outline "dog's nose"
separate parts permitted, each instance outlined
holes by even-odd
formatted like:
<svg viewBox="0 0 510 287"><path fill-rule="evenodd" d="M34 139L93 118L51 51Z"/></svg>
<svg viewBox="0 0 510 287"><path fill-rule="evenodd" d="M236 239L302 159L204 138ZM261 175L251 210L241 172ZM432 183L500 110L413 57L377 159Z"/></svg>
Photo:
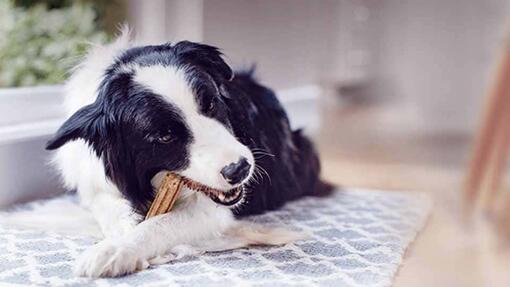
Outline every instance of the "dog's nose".
<svg viewBox="0 0 510 287"><path fill-rule="evenodd" d="M248 161L245 157L241 157L238 162L234 163L232 163L222 168L220 172L221 174L225 179L228 183L234 185L239 183L247 177L249 173L251 166L248 162Z"/></svg>

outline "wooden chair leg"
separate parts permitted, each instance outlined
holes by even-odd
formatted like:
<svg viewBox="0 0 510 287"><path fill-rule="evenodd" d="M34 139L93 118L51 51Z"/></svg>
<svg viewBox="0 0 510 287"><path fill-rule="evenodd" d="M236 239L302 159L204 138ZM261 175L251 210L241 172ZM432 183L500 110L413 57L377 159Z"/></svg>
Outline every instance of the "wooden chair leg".
<svg viewBox="0 0 510 287"><path fill-rule="evenodd" d="M480 189L486 175L487 170L491 160L494 159L494 154L497 144L497 133L501 131L499 127L504 117L505 112L506 102L510 101L510 36L504 49L501 59L498 63L493 84L487 95L488 101L483 117L482 124L476 139L473 157L468 168L468 172L465 180L464 193L465 204L468 210L472 209L475 203L480 198Z"/></svg>
<svg viewBox="0 0 510 287"><path fill-rule="evenodd" d="M510 152L510 101L507 101L504 114L497 125L497 135L495 139L494 148L485 173L485 177L482 183L479 200L480 206L485 213L495 213L495 201L499 198L498 195L501 190L501 187L504 176L506 166Z"/></svg>

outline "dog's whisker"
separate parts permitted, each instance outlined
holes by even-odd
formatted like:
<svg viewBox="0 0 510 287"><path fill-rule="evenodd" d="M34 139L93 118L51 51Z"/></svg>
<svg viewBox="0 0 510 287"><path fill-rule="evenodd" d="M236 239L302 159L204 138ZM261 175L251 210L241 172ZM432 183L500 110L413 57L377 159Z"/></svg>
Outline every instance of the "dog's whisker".
<svg viewBox="0 0 510 287"><path fill-rule="evenodd" d="M273 156L266 154L254 154L256 153L253 154L255 159L260 159L266 156L268 156L273 157Z"/></svg>
<svg viewBox="0 0 510 287"><path fill-rule="evenodd" d="M255 177L252 179L256 182L254 183L261 184L261 178L259 177Z"/></svg>
<svg viewBox="0 0 510 287"><path fill-rule="evenodd" d="M253 171L253 176L256 177L260 176L260 172L259 171L256 167L256 164L255 167Z"/></svg>
<svg viewBox="0 0 510 287"><path fill-rule="evenodd" d="M271 184L272 184L270 176L268 172L261 166L257 164L255 164L255 169L260 171L261 173L265 174L268 179L270 185Z"/></svg>
<svg viewBox="0 0 510 287"><path fill-rule="evenodd" d="M274 157L275 155L263 149L257 148L253 148L252 151L255 154L263 154Z"/></svg>
<svg viewBox="0 0 510 287"><path fill-rule="evenodd" d="M256 177L257 175L257 179L261 181L265 180L264 179L263 176L261 172L257 167L257 165L255 165L254 174Z"/></svg>
<svg viewBox="0 0 510 287"><path fill-rule="evenodd" d="M268 156L275 157L275 155L269 153L258 151L253 151L252 153L255 155L263 155Z"/></svg>
<svg viewBox="0 0 510 287"><path fill-rule="evenodd" d="M250 177L250 180L249 178L248 183L251 183L260 184L260 182L256 176L255 172L254 172L252 177Z"/></svg>
<svg viewBox="0 0 510 287"><path fill-rule="evenodd" d="M271 185L271 178L269 174L263 167L259 166L260 170L266 175Z"/></svg>

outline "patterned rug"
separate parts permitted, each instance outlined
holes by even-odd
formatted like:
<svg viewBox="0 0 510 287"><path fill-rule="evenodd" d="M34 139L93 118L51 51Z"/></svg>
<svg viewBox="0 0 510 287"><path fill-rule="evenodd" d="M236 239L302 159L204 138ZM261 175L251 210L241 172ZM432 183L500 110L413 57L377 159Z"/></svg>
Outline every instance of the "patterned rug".
<svg viewBox="0 0 510 287"><path fill-rule="evenodd" d="M423 226L430 208L429 198L419 194L351 189L346 191L337 191L329 198L306 198L292 203L277 211L250 218L257 223L288 226L313 234L308 239L281 247L256 247L225 252L210 253L196 257L187 257L134 274L120 278L95 280L74 277L72 273L73 260L86 248L95 242L94 238L79 236L62 236L54 233L0 228L0 286L10 285L53 286L263 286L390 286L406 249Z"/></svg>

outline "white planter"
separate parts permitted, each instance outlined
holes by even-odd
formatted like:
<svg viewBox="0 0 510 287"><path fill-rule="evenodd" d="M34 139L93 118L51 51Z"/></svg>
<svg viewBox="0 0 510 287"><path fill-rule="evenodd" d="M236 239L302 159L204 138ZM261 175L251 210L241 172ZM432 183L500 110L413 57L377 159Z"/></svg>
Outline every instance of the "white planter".
<svg viewBox="0 0 510 287"><path fill-rule="evenodd" d="M0 206L6 206L12 203L38 198L62 191L56 173L48 164L50 153L44 150L45 143L63 121L63 112L61 108L62 96L62 86L42 86L36 87L0 89L0 180L2 184L0 188Z"/></svg>
<svg viewBox="0 0 510 287"><path fill-rule="evenodd" d="M61 105L63 97L63 87L59 85L57 86L47 86L16 88L0 89L0 144L12 141L24 140L28 137L43 136L51 134L59 125L64 115Z"/></svg>

